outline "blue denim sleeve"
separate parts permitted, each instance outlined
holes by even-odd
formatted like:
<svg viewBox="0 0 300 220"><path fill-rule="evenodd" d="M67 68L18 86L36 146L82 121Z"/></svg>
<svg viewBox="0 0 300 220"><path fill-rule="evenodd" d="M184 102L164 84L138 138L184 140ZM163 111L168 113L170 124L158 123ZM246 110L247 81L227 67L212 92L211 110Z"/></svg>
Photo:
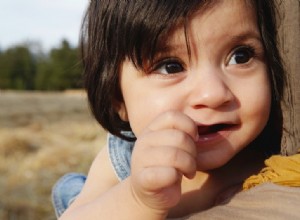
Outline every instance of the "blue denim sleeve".
<svg viewBox="0 0 300 220"><path fill-rule="evenodd" d="M109 157L114 171L119 181L121 181L125 179L129 176L130 176L131 170L131 161L132 151L134 146L134 142L129 142L122 139L113 135L109 134L108 137L108 145Z"/></svg>
<svg viewBox="0 0 300 220"><path fill-rule="evenodd" d="M63 213L70 205L81 191L86 180L86 176L82 174L78 173L68 173L59 179L52 189L52 201L55 212L57 217L60 217Z"/></svg>

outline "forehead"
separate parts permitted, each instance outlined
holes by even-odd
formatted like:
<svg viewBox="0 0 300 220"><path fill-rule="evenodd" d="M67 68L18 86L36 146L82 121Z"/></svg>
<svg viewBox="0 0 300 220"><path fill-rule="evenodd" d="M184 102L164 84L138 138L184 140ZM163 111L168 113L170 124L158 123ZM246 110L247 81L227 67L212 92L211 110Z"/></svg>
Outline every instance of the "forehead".
<svg viewBox="0 0 300 220"><path fill-rule="evenodd" d="M215 44L216 42L221 43L227 39L234 41L241 41L251 37L254 40L261 41L260 33L257 24L256 12L255 7L252 1L244 0L225 0L221 1L216 1L208 7L202 7L199 9L189 17L187 19L185 23L173 27L169 33L168 38L158 47L162 50L171 49L179 49L184 44L191 44L192 47L193 42L201 42L206 45L212 42Z"/></svg>

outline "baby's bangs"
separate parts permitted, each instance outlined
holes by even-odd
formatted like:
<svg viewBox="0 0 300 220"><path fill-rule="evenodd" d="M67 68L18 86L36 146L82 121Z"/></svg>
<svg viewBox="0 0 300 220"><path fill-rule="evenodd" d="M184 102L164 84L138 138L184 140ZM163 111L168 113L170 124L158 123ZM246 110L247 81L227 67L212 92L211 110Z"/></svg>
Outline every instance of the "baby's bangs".
<svg viewBox="0 0 300 220"><path fill-rule="evenodd" d="M174 27L184 23L185 19L199 7L200 3L206 1L192 0L187 1L183 0L159 0L155 1L151 0L152 1L132 1L126 3L123 15L120 19L122 24L117 32L120 44L119 53L121 59L129 58L137 67L142 68L145 60L152 62L154 58L159 45L164 45L167 39L169 31Z"/></svg>

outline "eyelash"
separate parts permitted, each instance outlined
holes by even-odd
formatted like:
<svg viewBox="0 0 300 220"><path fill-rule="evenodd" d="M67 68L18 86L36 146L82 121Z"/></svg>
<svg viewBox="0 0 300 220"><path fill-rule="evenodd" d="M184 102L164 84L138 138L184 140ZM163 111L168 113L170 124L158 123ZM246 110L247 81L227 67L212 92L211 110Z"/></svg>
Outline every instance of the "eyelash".
<svg viewBox="0 0 300 220"><path fill-rule="evenodd" d="M185 68L181 61L177 58L165 58L155 62L153 68L151 68L150 72L157 73L164 75L170 75L175 74L181 72L185 70ZM175 64L179 66L176 66L182 69L180 70L176 70L176 72L170 73L161 73L163 72L158 70L163 67L169 64Z"/></svg>
<svg viewBox="0 0 300 220"><path fill-rule="evenodd" d="M233 51L231 52L229 57L226 63L228 65L241 65L246 64L254 58L258 56L256 48L251 45L241 45L243 46L239 46L233 49ZM246 52L246 50L248 54L247 55L249 56L247 61L242 63L230 64L230 62L234 55L238 52Z"/></svg>

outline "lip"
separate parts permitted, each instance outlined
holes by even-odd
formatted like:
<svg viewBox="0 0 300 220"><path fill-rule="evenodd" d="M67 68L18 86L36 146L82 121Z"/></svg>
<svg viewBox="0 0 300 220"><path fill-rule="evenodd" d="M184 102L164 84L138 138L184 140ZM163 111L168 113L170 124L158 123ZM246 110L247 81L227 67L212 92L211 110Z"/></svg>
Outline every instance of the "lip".
<svg viewBox="0 0 300 220"><path fill-rule="evenodd" d="M226 123L217 123L219 124L207 125L199 125L198 128L198 139L197 143L200 145L222 141L226 138L235 130L240 126L238 124Z"/></svg>

